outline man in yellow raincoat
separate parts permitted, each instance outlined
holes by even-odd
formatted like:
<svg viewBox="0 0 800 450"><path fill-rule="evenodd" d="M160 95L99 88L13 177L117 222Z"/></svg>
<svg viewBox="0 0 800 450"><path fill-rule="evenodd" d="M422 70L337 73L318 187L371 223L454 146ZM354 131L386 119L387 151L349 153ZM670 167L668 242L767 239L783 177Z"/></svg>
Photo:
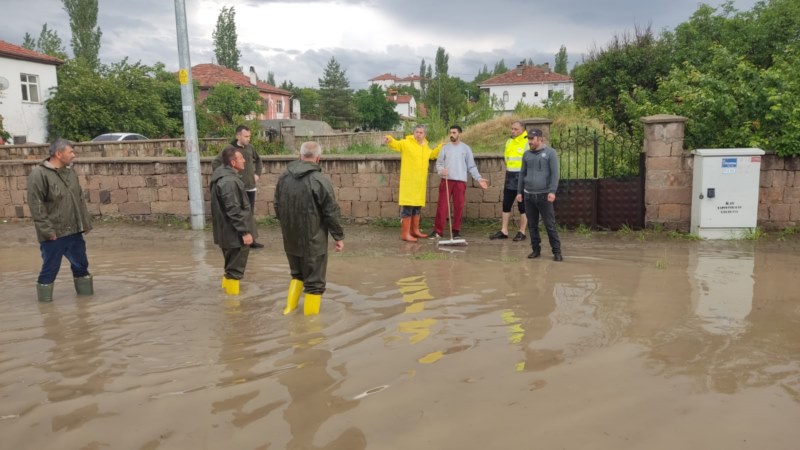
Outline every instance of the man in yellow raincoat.
<svg viewBox="0 0 800 450"><path fill-rule="evenodd" d="M401 140L397 140L387 134L384 141L389 148L401 154L401 161L399 191L399 204L401 208L401 239L405 241L416 242L418 238L424 238L428 236L421 232L419 227L421 210L425 205L427 190L428 169L430 160L436 159L442 146L441 143L433 149L429 147L424 126L418 125L415 129L413 135L409 135Z"/></svg>

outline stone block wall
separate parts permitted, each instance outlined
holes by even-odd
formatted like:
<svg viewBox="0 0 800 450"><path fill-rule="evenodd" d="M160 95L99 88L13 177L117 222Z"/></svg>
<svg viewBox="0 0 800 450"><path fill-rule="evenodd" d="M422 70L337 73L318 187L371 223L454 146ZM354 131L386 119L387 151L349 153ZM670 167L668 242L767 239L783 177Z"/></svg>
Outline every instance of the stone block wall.
<svg viewBox="0 0 800 450"><path fill-rule="evenodd" d="M89 210L93 215L113 217L121 216L150 219L165 215L189 217L189 194L185 161L180 158L82 158L76 159L74 168L85 191ZM323 172L331 179L343 216L362 223L381 218L398 218L399 155L348 156L327 155L321 162ZM501 156L476 156L476 161L483 176L490 180L492 187L484 191L472 181L467 190L466 216L472 218L500 218L502 185L504 174ZM0 161L0 217L9 219L30 217L26 196L27 176L38 161ZM256 199L256 214L260 217L274 214L273 199L277 180L293 157L277 156L263 156L265 169L258 183L259 190ZM428 196L424 214L431 217L435 214L439 177L434 173L432 163L428 179ZM203 185L205 212L210 212L208 185L211 172L211 158L201 158L201 181Z"/></svg>

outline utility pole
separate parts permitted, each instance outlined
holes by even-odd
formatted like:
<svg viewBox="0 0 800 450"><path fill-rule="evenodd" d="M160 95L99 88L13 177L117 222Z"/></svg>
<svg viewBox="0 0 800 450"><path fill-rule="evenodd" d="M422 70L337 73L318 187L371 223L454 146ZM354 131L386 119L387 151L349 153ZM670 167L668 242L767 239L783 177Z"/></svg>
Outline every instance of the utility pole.
<svg viewBox="0 0 800 450"><path fill-rule="evenodd" d="M188 31L186 21L185 0L174 0L176 20L178 50L179 54L179 80L181 87L181 91L184 131L185 135L185 151L187 162L187 172L191 220L192 230L203 230L205 221L203 194L201 185L199 151L194 101L188 38Z"/></svg>

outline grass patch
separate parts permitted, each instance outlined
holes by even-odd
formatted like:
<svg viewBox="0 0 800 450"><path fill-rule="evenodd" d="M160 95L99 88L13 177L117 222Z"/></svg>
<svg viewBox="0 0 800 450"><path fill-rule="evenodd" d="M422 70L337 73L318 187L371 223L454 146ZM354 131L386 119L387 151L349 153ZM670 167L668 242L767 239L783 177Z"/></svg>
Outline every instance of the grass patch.
<svg viewBox="0 0 800 450"><path fill-rule="evenodd" d="M696 241L703 240L698 235L690 233L674 230L667 232L667 236L672 239L678 239L692 241Z"/></svg>
<svg viewBox="0 0 800 450"><path fill-rule="evenodd" d="M787 237L798 234L800 233L800 227L787 227L780 231L777 239L781 241L785 241Z"/></svg>
<svg viewBox="0 0 800 450"><path fill-rule="evenodd" d="M381 228L400 228L400 219L396 218L378 218L370 222L370 225ZM421 226L422 228L422 221Z"/></svg>
<svg viewBox="0 0 800 450"><path fill-rule="evenodd" d="M623 224L617 232L620 236L629 236L633 234L633 231L627 224Z"/></svg>
<svg viewBox="0 0 800 450"><path fill-rule="evenodd" d="M742 233L742 238L746 240L756 241L766 237L766 233L760 227L756 227L748 230Z"/></svg>
<svg viewBox="0 0 800 450"><path fill-rule="evenodd" d="M588 237L592 235L592 229L588 226L585 224L581 223L575 228L575 232L578 234L583 236Z"/></svg>
<svg viewBox="0 0 800 450"><path fill-rule="evenodd" d="M257 220L257 226L261 226L270 227L278 226L280 223L278 219L274 216L265 216Z"/></svg>

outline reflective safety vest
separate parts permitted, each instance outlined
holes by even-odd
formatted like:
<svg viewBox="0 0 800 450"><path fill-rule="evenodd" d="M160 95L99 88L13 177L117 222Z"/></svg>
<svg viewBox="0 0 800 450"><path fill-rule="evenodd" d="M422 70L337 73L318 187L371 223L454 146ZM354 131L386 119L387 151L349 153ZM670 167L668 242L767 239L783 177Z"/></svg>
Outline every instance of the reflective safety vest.
<svg viewBox="0 0 800 450"><path fill-rule="evenodd" d="M510 172L519 172L521 169L523 155L527 147L527 132L524 132L515 138L511 138L507 140L505 147L504 155L506 170Z"/></svg>

